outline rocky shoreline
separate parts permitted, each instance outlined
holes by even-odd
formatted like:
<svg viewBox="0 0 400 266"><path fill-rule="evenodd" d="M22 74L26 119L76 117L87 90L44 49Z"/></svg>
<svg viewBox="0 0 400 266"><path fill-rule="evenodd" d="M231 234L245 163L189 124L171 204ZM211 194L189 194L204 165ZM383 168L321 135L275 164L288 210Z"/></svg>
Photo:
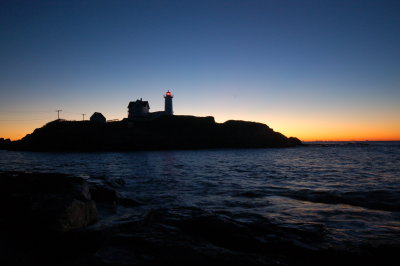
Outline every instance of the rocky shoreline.
<svg viewBox="0 0 400 266"><path fill-rule="evenodd" d="M125 183L123 179L86 179L62 174L42 173L4 172L0 174L1 206L4 214L0 217L1 231L0 264L5 265L396 265L396 259L400 248L398 244L382 243L366 243L362 246L353 247L332 245L326 237L323 227L313 226L302 230L275 225L262 217L254 217L250 223L239 217L233 219L228 212L212 212L193 207L145 209L143 202L121 196L118 191Z"/></svg>

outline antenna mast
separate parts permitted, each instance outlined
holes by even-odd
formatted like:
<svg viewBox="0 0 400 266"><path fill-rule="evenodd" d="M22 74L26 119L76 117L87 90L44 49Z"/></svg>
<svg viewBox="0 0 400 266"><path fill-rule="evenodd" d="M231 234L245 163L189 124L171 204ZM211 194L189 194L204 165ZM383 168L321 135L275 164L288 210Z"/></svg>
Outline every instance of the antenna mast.
<svg viewBox="0 0 400 266"><path fill-rule="evenodd" d="M59 121L60 117L59 115L62 110L56 110L58 118Z"/></svg>

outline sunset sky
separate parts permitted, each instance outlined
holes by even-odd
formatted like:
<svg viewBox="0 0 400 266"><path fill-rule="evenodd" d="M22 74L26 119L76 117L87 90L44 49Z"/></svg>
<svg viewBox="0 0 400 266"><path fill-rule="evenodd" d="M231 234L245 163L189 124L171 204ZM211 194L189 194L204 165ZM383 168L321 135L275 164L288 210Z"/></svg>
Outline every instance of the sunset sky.
<svg viewBox="0 0 400 266"><path fill-rule="evenodd" d="M101 112L109 119L122 119L127 117L127 106L130 101L142 98L150 102L150 111L160 111L164 108L162 95L169 89L174 93L174 112L178 115L214 116L219 123L230 119L262 122L288 136L295 136L305 141L322 140L400 140L400 1L337 0L333 1L286 0L242 1L153 1L149 0L135 1L72 1L37 1L1 0L0 5L0 137L18 139L57 117L56 109L62 109L61 118L80 121L84 112L87 118L94 112Z"/></svg>

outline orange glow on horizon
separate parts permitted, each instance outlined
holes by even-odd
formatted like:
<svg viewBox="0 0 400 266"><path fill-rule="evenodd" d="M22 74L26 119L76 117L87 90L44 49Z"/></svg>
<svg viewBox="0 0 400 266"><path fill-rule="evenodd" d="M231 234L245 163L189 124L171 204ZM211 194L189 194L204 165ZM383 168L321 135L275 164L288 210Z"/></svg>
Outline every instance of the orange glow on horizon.
<svg viewBox="0 0 400 266"><path fill-rule="evenodd" d="M274 130L283 134L288 137L295 137L299 138L302 142L321 141L400 141L400 136L392 132L379 132L379 134L355 134L345 133L334 135L328 132L319 132L319 134L316 132L305 132L300 130L296 132L296 131L287 130L283 129L273 128ZM2 127L0 138L8 138L12 140L18 140L31 133L37 128L39 128L44 125L38 125L37 127L33 126L27 127L17 127L13 129L5 130Z"/></svg>
<svg viewBox="0 0 400 266"><path fill-rule="evenodd" d="M292 118L284 117L277 118L277 117L272 118L267 121L263 121L262 117L255 117L255 119L238 115L221 115L215 117L216 122L222 123L228 120L242 120L259 122L266 124L275 131L279 132L288 137L296 137L305 142L312 141L400 141L400 123L395 123L395 121L380 121L380 123L373 123L361 122L357 123L341 120L317 120L305 119L302 121ZM18 140L31 133L37 128L43 126L52 119L44 121L30 121L22 123L14 123L10 122L6 123L0 123L0 138L8 138L12 140ZM201 116L205 116L210 115L197 113L192 115Z"/></svg>
<svg viewBox="0 0 400 266"><path fill-rule="evenodd" d="M0 138L15 140L18 140L31 133L37 128L44 126L47 122L45 123L39 123L35 122L37 123L16 124L11 124L13 125L5 124L7 125L0 124Z"/></svg>
<svg viewBox="0 0 400 266"><path fill-rule="evenodd" d="M400 141L400 124L397 117L393 116L386 119L375 120L345 119L338 118L322 119L315 117L313 119L305 117L301 120L293 116L270 117L267 122L261 115L251 118L237 114L238 120L242 120L258 122L266 124L275 131L283 134L288 137L296 137L304 142L317 141ZM232 119L231 116L216 117L216 122L223 122Z"/></svg>
<svg viewBox="0 0 400 266"><path fill-rule="evenodd" d="M277 125L277 127L273 127L275 131L277 131L289 137L293 136L298 138L302 141L308 142L311 141L400 141L400 125L382 125L360 124L356 125L343 123L339 124L334 123L329 125L319 122L314 123L310 123L303 126L293 126L282 124Z"/></svg>

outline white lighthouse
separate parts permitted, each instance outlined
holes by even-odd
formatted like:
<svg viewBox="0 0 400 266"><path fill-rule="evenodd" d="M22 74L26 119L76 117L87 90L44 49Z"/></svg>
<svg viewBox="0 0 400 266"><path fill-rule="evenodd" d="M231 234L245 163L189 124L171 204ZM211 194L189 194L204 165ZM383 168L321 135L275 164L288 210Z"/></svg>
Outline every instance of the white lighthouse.
<svg viewBox="0 0 400 266"><path fill-rule="evenodd" d="M165 111L164 111L166 115L173 115L173 107L172 100L173 96L169 90L168 90L164 96L165 100Z"/></svg>

